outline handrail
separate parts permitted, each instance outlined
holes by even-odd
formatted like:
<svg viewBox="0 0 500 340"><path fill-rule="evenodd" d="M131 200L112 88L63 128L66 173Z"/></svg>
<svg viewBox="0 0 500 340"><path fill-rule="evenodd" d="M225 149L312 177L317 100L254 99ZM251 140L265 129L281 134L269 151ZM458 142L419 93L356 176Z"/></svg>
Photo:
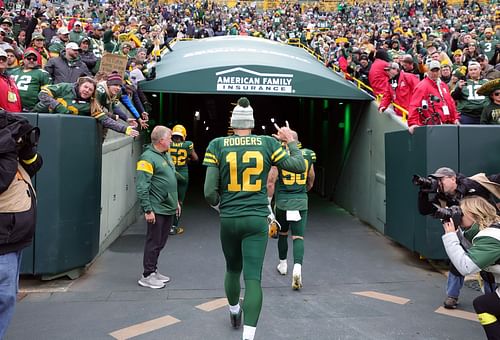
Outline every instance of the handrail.
<svg viewBox="0 0 500 340"><path fill-rule="evenodd" d="M332 66L333 71L344 74L344 78L355 82L358 89L371 91L373 94L373 88L372 88L359 79L341 70L339 66L333 64ZM302 43L299 38L292 38L287 40L287 44L299 47L305 50L319 61L324 61L323 58L308 46ZM390 102L393 106L402 112L402 120L405 121L407 120L408 110L393 102ZM374 99L379 103L382 97L383 96L379 95Z"/></svg>

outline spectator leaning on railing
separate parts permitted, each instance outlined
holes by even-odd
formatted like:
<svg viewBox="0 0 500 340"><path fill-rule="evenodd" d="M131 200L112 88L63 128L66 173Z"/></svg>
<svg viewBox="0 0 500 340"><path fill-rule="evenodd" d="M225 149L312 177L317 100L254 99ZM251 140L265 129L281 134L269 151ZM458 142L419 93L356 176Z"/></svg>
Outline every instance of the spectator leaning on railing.
<svg viewBox="0 0 500 340"><path fill-rule="evenodd" d="M389 106L393 102L404 109L409 110L410 102L413 92L419 81L416 75L404 72L400 68L399 64L392 62L385 68L390 78L383 96L379 105L379 111L384 112ZM402 116L403 112L399 108L395 107L394 110L398 115Z"/></svg>

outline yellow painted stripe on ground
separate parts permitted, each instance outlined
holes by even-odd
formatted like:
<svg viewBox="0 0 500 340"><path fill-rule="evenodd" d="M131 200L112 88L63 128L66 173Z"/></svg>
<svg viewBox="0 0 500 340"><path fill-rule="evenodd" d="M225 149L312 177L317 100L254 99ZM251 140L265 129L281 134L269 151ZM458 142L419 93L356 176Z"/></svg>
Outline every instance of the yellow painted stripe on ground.
<svg viewBox="0 0 500 340"><path fill-rule="evenodd" d="M364 291L360 292L353 292L352 294L363 296L380 300L389 302L403 305L407 303L411 300L409 299L408 299L392 295L385 294L373 291Z"/></svg>
<svg viewBox="0 0 500 340"><path fill-rule="evenodd" d="M144 322L127 327L113 332L108 334L118 340L124 340L128 339L147 333L181 322L181 321L169 315L167 315L162 317Z"/></svg>
<svg viewBox="0 0 500 340"><path fill-rule="evenodd" d="M209 312L214 310L225 306L229 304L228 303L227 298L218 298L220 299L213 300L196 306L196 308L197 308L206 312Z"/></svg>
<svg viewBox="0 0 500 340"><path fill-rule="evenodd" d="M435 309L435 313L446 315L450 316L478 322L477 314L457 309L447 309L441 306L436 311Z"/></svg>

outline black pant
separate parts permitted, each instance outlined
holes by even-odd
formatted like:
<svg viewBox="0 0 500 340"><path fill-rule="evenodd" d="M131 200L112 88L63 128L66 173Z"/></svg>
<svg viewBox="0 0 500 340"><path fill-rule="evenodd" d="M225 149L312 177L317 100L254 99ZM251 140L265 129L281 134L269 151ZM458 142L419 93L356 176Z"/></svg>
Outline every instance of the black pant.
<svg viewBox="0 0 500 340"><path fill-rule="evenodd" d="M163 215L155 214L156 222L155 224L148 223L144 252L143 263L144 270L143 275L145 277L156 271L159 254L164 247L167 241L170 229L172 225L174 215Z"/></svg>
<svg viewBox="0 0 500 340"><path fill-rule="evenodd" d="M488 340L500 340L500 320L494 320L500 318L500 299L496 292L492 292L478 297L473 300L473 305L476 312L480 317L482 313L487 313L493 316L492 320L487 320L486 324L482 324L486 334Z"/></svg>

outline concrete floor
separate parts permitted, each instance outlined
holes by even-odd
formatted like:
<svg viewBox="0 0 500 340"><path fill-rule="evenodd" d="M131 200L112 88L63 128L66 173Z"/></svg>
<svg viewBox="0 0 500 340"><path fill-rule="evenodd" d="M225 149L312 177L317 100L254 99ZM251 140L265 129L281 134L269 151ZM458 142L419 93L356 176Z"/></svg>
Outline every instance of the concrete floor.
<svg viewBox="0 0 500 340"><path fill-rule="evenodd" d="M276 270L277 260L277 240L269 240L263 273L264 301L255 339L357 339L485 339L483 332L473 313L472 301L480 292L464 286L460 299L459 311L451 315L440 315L446 278L417 256L407 251L330 202L311 196L303 269L304 288L299 292L291 290L291 275L281 276ZM153 290L138 286L137 281L141 274L145 223L141 220L134 224L99 257L82 277L74 281L60 280L48 288L24 281L23 286L29 287L19 302L6 339L125 339L137 335L133 339L241 339L241 330L237 331L230 327L227 308L220 299L224 297L223 280L225 266L218 235L218 215L204 203L200 193L189 193L183 217L184 234L170 237L159 261L159 270L173 279L163 290Z"/></svg>

